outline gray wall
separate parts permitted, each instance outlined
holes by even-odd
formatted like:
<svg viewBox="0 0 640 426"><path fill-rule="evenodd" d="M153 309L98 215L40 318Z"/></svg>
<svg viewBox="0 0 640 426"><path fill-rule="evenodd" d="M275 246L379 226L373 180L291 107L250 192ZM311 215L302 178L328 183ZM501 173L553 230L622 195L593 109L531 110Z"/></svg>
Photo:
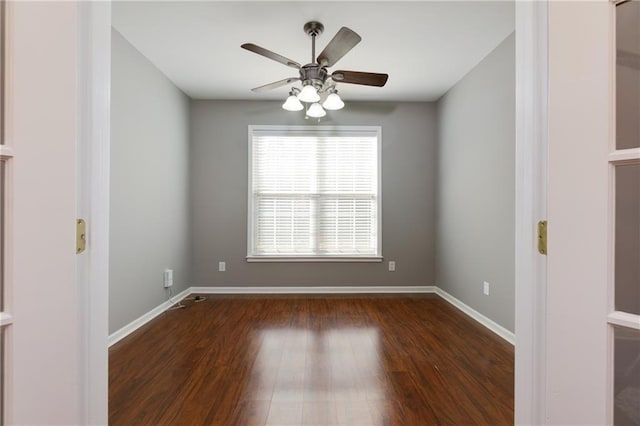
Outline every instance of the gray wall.
<svg viewBox="0 0 640 426"><path fill-rule="evenodd" d="M455 297L509 330L514 331L515 311L515 255L515 35L511 35L438 101L439 145L437 215L437 285ZM490 296L482 295L482 281L489 281L491 288Z"/></svg>
<svg viewBox="0 0 640 426"><path fill-rule="evenodd" d="M433 103L348 103L344 110L328 115L322 125L382 125L382 234L384 263L247 263L247 172L248 124L313 124L305 120L302 112L286 112L280 108L281 102L235 101L192 101L191 106L191 163L193 267L191 284L197 286L255 286L430 285L434 283L435 235L435 204L437 149L436 109ZM387 272L388 260L396 260L396 272ZM226 261L227 272L218 272L218 261Z"/></svg>
<svg viewBox="0 0 640 426"><path fill-rule="evenodd" d="M112 35L111 131L110 275L109 332L113 332L165 301L168 295L163 286L163 272L166 267L174 269L174 294L183 290L190 284L189 275L188 217L189 213L188 179L189 99L114 29Z"/></svg>

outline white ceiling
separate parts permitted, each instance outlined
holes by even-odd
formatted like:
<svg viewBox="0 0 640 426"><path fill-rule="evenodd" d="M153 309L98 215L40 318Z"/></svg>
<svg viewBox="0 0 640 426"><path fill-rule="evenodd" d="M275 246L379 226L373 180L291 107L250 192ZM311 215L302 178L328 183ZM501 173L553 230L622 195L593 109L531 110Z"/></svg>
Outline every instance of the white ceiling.
<svg viewBox="0 0 640 426"><path fill-rule="evenodd" d="M317 40L317 55L343 25L349 27L362 37L362 41L329 71L338 69L386 73L390 75L387 85L381 88L342 84L338 86L343 99L357 100L432 101L440 97L478 63L514 30L514 3L510 1L383 2L375 1L338 2L326 1L244 2L238 1L216 2L166 2L162 1L130 2L113 2L113 26L176 85L194 99L284 99L291 88L287 86L257 95L249 89L298 74L296 70L240 48L243 43L252 42L303 64L311 61L311 39L301 30L307 21L318 20L324 24L326 30Z"/></svg>

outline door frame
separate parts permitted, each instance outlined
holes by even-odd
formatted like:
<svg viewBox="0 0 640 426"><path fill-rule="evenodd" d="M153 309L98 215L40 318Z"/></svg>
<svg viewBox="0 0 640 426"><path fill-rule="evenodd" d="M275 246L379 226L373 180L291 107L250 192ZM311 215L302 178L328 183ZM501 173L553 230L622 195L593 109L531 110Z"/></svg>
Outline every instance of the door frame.
<svg viewBox="0 0 640 426"><path fill-rule="evenodd" d="M546 302L547 268L546 255L538 254L536 232L537 222L547 218L548 86L548 1L517 1L516 6L516 184L515 299L515 423L521 425L545 424L546 376Z"/></svg>
<svg viewBox="0 0 640 426"><path fill-rule="evenodd" d="M546 217L547 123L547 67L548 1L516 2L516 198L515 281L516 291L515 424L543 424L545 414L545 344L546 258L536 252L535 224ZM83 355L85 360L82 373L85 390L84 415L88 424L107 424L108 348L109 194L111 15L111 4L110 0L102 2L78 2L82 44L79 50L79 69L81 82L79 127L82 133L78 148L80 152L78 166L80 186L78 212L85 215L88 223L88 248L85 255L79 257L78 276L80 297L86 301L83 314L85 327L81 331L84 341Z"/></svg>
<svg viewBox="0 0 640 426"><path fill-rule="evenodd" d="M81 415L87 425L108 424L108 310L109 288L109 228L110 114L111 48L111 1L77 1L78 13L78 136L76 161L77 177L77 217L87 221L87 250L78 255L77 268L79 298L81 302L81 343L83 347L81 355Z"/></svg>

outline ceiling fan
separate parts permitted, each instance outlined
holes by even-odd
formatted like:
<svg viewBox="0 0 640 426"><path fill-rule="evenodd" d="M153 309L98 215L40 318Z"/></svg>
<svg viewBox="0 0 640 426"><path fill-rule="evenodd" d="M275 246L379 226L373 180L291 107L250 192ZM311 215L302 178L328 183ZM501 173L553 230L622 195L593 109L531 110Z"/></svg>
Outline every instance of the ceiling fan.
<svg viewBox="0 0 640 426"><path fill-rule="evenodd" d="M326 109L340 109L344 104L337 95L335 83L345 83L381 87L385 85L388 79L388 74L341 70L330 72L326 69L332 66L361 41L361 37L352 30L346 27L342 27L324 49L316 58L316 38L322 34L324 27L320 22L312 21L304 24L304 32L312 38L311 62L305 65L301 65L295 61L252 43L246 43L240 46L247 50L258 54L298 70L299 76L291 77L251 89L255 92L260 92L277 88L299 81L302 83L302 90L293 88L283 108L289 110L300 110L304 108L300 102L312 103L306 113L313 117L320 117L324 115L324 111L318 102L320 98L320 93L331 92L323 105Z"/></svg>

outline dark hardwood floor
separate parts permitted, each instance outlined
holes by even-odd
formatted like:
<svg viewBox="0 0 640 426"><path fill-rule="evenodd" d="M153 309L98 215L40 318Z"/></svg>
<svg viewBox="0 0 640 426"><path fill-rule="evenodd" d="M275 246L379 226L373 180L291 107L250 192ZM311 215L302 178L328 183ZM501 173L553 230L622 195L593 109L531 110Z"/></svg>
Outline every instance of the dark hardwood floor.
<svg viewBox="0 0 640 426"><path fill-rule="evenodd" d="M435 295L315 296L207 296L207 300L199 303L185 302L186 309L168 311L110 349L109 420L112 425L455 425L479 424L490 425L513 424L514 396L514 352L513 347Z"/></svg>

